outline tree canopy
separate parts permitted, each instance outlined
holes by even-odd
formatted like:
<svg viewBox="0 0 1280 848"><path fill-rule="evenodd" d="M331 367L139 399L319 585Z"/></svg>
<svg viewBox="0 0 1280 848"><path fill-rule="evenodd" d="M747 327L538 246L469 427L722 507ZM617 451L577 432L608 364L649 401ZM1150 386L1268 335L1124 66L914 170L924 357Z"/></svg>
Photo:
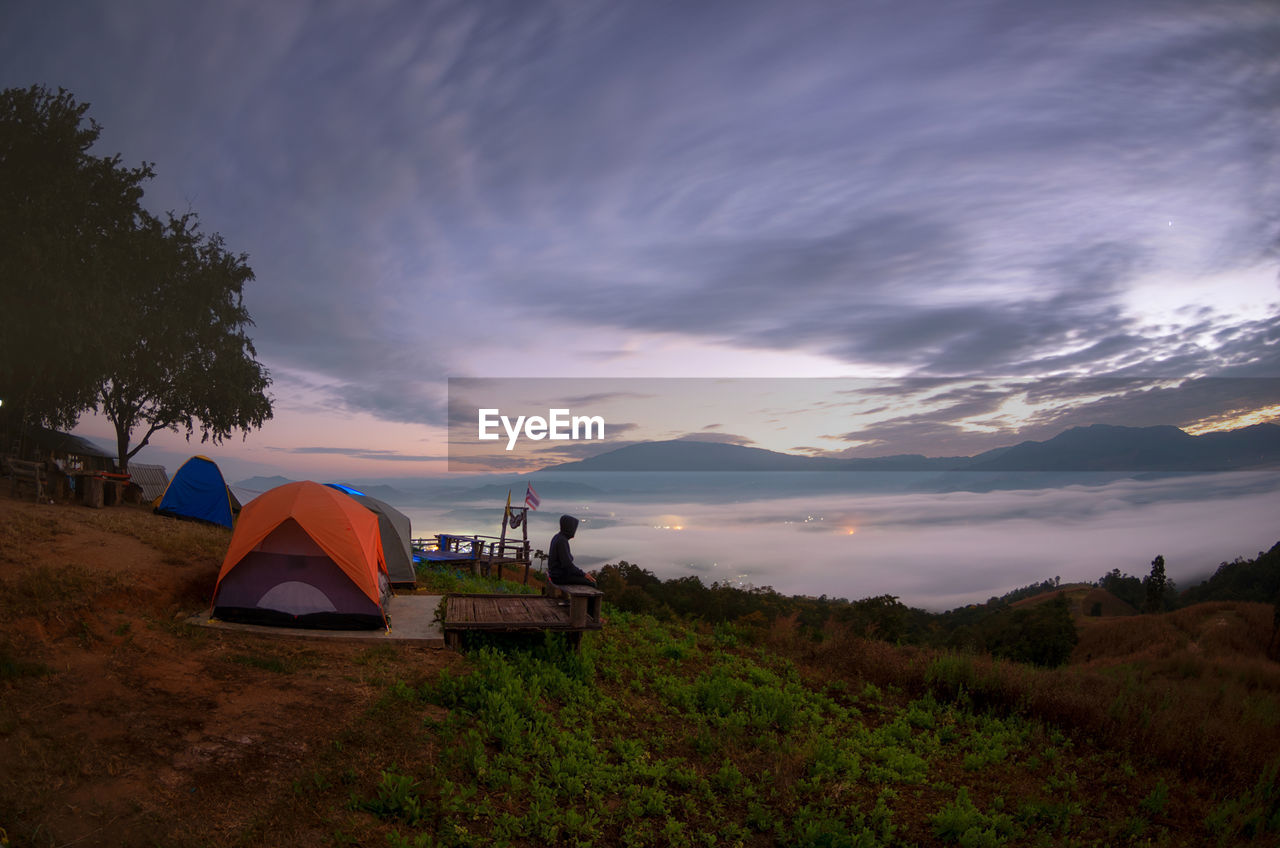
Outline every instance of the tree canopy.
<svg viewBox="0 0 1280 848"><path fill-rule="evenodd" d="M130 238L141 222L142 183L153 175L150 164L127 169L118 156L102 157L90 154L101 128L86 116L88 104L77 104L65 90L54 94L41 87L0 90L0 276L5 294L5 308L0 316L0 407L10 420L61 427L73 426L80 413L92 407L100 379L99 366L122 355L125 336L118 330L126 315L128 298L120 297Z"/></svg>
<svg viewBox="0 0 1280 848"><path fill-rule="evenodd" d="M244 329L252 323L242 299L242 288L254 276L244 257L228 254L220 236L201 236L194 215L170 216L166 225L152 219L138 233L141 260L135 283L135 321L140 331L128 340L123 356L109 366L97 392L100 409L116 428L119 461L122 469L158 430L184 428L189 439L198 428L203 439L218 443L234 431L258 428L271 416L271 404L264 393L270 381L265 369L254 359L255 350ZM136 445L130 449L133 432L140 427L146 428Z"/></svg>
<svg viewBox="0 0 1280 848"><path fill-rule="evenodd" d="M0 91L0 274L6 293L6 308L0 319L0 424L71 427L86 410L98 409L115 425L121 467L160 429L181 430L218 443L235 431L260 427L272 414L267 370L259 363L247 330L253 323L243 303L243 286L254 277L246 256L230 253L219 234L202 235L195 213L158 219L142 207L143 183L154 175L150 164L124 168L120 156L100 157L90 153L102 130L68 92L35 87ZM146 428L136 447L129 448L134 431Z"/></svg>

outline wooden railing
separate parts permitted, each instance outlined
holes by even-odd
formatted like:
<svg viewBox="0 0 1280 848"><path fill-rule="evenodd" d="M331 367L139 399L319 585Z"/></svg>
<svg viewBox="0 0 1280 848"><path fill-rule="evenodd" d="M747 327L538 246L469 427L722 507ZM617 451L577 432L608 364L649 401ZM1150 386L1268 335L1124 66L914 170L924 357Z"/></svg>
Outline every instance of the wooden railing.
<svg viewBox="0 0 1280 848"><path fill-rule="evenodd" d="M11 479L11 494L16 498L21 488L27 486L31 486L36 502L45 500L48 480L44 463L20 460L15 458L4 458L4 471Z"/></svg>
<svg viewBox="0 0 1280 848"><path fill-rule="evenodd" d="M498 537L482 535L438 534L434 537L422 538L410 540L414 550L423 551L438 551L457 554L470 554L470 559L508 559L523 562L529 559L529 547L527 543L515 540L503 540Z"/></svg>
<svg viewBox="0 0 1280 848"><path fill-rule="evenodd" d="M524 565L524 581L527 585L531 555L528 542L516 540L504 540L499 537L482 535L438 534L434 537L413 539L410 544L415 551L424 552L438 551L455 555L453 561L470 563L474 573L489 576L493 565Z"/></svg>

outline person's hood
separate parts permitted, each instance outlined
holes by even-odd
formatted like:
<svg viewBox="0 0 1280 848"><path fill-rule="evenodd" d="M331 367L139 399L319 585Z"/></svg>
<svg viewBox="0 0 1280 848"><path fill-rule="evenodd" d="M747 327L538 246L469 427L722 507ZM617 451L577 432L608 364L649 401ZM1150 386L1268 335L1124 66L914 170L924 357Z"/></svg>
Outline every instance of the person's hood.
<svg viewBox="0 0 1280 848"><path fill-rule="evenodd" d="M569 515L562 515L560 518L560 532L567 538L573 538L579 525L579 519Z"/></svg>

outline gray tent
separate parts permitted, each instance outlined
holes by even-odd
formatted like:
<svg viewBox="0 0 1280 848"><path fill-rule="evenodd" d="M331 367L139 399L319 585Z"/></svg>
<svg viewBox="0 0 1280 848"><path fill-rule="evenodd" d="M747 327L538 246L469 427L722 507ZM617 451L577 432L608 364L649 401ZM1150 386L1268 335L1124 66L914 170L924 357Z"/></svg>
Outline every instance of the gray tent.
<svg viewBox="0 0 1280 848"><path fill-rule="evenodd" d="M330 483L325 485L345 493L375 514L378 520L385 560L391 585L396 588L416 588L416 574L413 564L411 545L412 532L410 519L402 513L384 502L348 486Z"/></svg>

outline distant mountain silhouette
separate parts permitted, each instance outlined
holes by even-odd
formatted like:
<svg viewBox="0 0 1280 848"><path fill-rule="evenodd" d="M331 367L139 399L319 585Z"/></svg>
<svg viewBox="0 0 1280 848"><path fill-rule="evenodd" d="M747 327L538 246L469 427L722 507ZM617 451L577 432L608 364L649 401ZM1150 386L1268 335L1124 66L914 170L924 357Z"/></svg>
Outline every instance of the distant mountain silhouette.
<svg viewBox="0 0 1280 848"><path fill-rule="evenodd" d="M1259 424L1245 428L1193 436L1173 426L1134 427L1094 425L1069 429L1045 442L1029 441L967 457L931 457L911 455L848 459L801 456L722 443L681 440L646 442L623 447L587 459L548 467L544 471L974 471L995 472L1024 471L1049 472L1072 471L1147 472L1220 471L1280 466L1280 424Z"/></svg>
<svg viewBox="0 0 1280 848"><path fill-rule="evenodd" d="M542 470L669 471L793 471L826 470L831 461L724 443L682 440L637 443L584 460L549 467Z"/></svg>
<svg viewBox="0 0 1280 848"><path fill-rule="evenodd" d="M471 500L490 500L503 501L510 493L513 506L523 506L525 494L525 479L509 484L490 484L473 488L461 488L446 493L460 499ZM574 482L535 480L537 493L542 498L553 498L558 500L579 498L588 499L596 498L606 493L597 487Z"/></svg>
<svg viewBox="0 0 1280 848"><path fill-rule="evenodd" d="M965 466L967 470L1018 471L1218 471L1263 467L1280 464L1280 425L1261 424L1237 430L1191 435L1173 426L1131 427L1095 424L1087 427L1072 428L1045 442L1027 441L992 455L980 454Z"/></svg>
<svg viewBox="0 0 1280 848"><path fill-rule="evenodd" d="M355 489L370 497L380 500L390 505L403 504L412 498L408 494L392 486L383 484L363 485L350 484L350 487Z"/></svg>
<svg viewBox="0 0 1280 848"><path fill-rule="evenodd" d="M412 496L390 485L375 483L361 485L352 483L348 485L360 492L389 504L403 504L412 500ZM295 481L286 477L276 475L271 477L257 476L233 483L232 487L256 495ZM322 480L316 482L342 482L340 481Z"/></svg>
<svg viewBox="0 0 1280 848"><path fill-rule="evenodd" d="M256 476L232 483L232 487L255 493L262 493L294 481L292 479L277 475L269 477Z"/></svg>

